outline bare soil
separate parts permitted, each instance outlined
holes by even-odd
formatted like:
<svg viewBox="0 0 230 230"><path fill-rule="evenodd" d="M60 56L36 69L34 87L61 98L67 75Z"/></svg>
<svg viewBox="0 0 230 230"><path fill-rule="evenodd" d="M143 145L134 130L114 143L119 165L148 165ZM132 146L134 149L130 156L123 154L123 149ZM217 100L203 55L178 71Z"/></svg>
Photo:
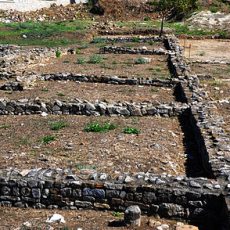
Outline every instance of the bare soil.
<svg viewBox="0 0 230 230"><path fill-rule="evenodd" d="M116 102L120 101L123 102L127 101L132 102L142 102L146 101L160 103L169 103L174 101L172 89L168 88L149 86L141 86L117 85L97 83L89 83L69 81L36 81L29 87L22 91L6 91L0 90L0 97L5 97L15 100L25 98L34 98L38 97L46 101L51 100L57 99L62 100L69 100L77 98L81 100L87 100L93 102L97 100L111 102ZM0 85L5 83L0 81Z"/></svg>
<svg viewBox="0 0 230 230"><path fill-rule="evenodd" d="M191 54L190 59L192 60L196 60L198 59L203 61L207 60L230 61L230 40L205 39L203 40L193 40L187 39L185 42L185 46L188 47L191 43ZM187 47L185 50L185 57L189 58L189 50ZM184 44L184 39L180 39L180 44L183 48Z"/></svg>
<svg viewBox="0 0 230 230"><path fill-rule="evenodd" d="M208 75L212 78L217 79L229 79L230 81L230 65L222 64L207 64L195 63L190 64L190 65L192 72L197 74Z"/></svg>
<svg viewBox="0 0 230 230"><path fill-rule="evenodd" d="M30 209L8 208L5 207L0 209L0 230L23 229L50 229L49 226L53 227L55 229L63 229L74 230L78 229L91 230L101 230L114 229L121 230L130 229L134 229L134 228L124 226L121 221L123 218L123 214L109 211L104 212L100 211L85 210L76 210L72 211L66 210L44 210ZM142 216L142 223L141 227L135 229L142 230L149 230L154 228L149 226L149 222L156 223L156 227L162 224L167 224L170 226L170 230L175 229L177 222L169 220L162 219L158 219L153 217ZM46 220L54 214L56 213L62 215L66 222L65 224L61 223L46 223ZM31 224L31 228L23 228L23 223L28 222Z"/></svg>
<svg viewBox="0 0 230 230"><path fill-rule="evenodd" d="M87 48L83 49L76 47L78 54L74 55L70 55L63 54L60 59L55 57L43 63L38 63L35 65L26 69L26 71L33 71L39 73L47 73L68 72L85 74L106 75L114 75L130 77L134 76L139 77L168 78L170 75L167 64L167 56L161 55L141 55L119 54L99 54L99 48L104 46L107 44L90 44ZM151 45L136 43L125 43L120 44L116 43L115 46L138 47L145 47L153 49L154 48L158 48L164 46L160 43L156 43L156 45ZM151 58L151 62L143 64L135 64L136 60L141 57ZM90 59L95 54L99 55L103 59L98 63L94 64L90 63ZM79 64L79 60L83 60L83 63Z"/></svg>
<svg viewBox="0 0 230 230"><path fill-rule="evenodd" d="M141 172L166 173L174 175L185 175L185 157L183 143L183 135L178 120L173 118L145 117L135 118L103 117L67 116L52 116L44 117L33 115L35 116L1 116L0 119L1 128L0 141L1 148L0 153L0 164L2 168L15 167L19 169L41 167L45 168L50 167L60 167L62 168L69 167L77 172L82 169L96 170L99 172L106 172L113 176L126 172L130 173ZM102 133L85 132L84 129L87 124L95 121L102 123L109 122L116 125L116 129ZM51 123L55 121L64 121L68 126L57 131L51 130ZM123 129L127 127L136 128L141 131L139 135L133 134L124 134ZM56 139L48 144L42 143L45 136L52 136ZM72 149L66 147L70 145Z"/></svg>

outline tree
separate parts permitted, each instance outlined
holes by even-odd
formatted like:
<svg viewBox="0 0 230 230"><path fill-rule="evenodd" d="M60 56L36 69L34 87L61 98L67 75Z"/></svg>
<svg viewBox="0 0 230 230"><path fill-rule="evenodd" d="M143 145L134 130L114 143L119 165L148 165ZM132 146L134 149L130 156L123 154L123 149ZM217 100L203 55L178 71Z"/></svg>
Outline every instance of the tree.
<svg viewBox="0 0 230 230"><path fill-rule="evenodd" d="M197 0L157 0L159 1L155 2L156 7L160 14L161 18L161 25L160 36L162 36L163 32L164 25L164 21L169 17L174 17L178 19L179 18L183 18L189 13L197 7Z"/></svg>

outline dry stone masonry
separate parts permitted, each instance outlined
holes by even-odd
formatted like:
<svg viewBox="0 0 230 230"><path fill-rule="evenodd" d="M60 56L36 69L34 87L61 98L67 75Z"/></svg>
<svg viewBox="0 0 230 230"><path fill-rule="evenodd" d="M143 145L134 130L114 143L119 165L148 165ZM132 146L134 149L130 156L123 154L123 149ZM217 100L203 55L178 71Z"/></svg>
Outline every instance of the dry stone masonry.
<svg viewBox="0 0 230 230"><path fill-rule="evenodd" d="M196 149L196 163L201 167L200 176L189 177L185 175L175 177L165 174L159 175L141 172L132 176L124 173L114 178L102 172L97 172L87 175L74 175L70 169L36 169L19 171L15 169L0 169L0 204L6 206L43 208L82 209L108 209L124 211L130 206L138 205L142 212L168 218L177 218L192 222L204 229L215 230L228 230L230 221L230 142L229 137L220 126L223 119L211 116L209 105L205 92L200 87L198 77L191 75L189 66L184 59L181 48L176 37L172 36L164 36L163 41L167 50L157 50L133 49L107 46L101 49L102 53L126 53L157 54L168 55L168 64L173 80L133 79L110 76L99 77L95 76L77 75L65 73L36 76L43 80L67 80L115 84L141 84L174 87L174 93L177 103L155 105L151 103L119 103L109 104L99 101L94 103L77 99L69 102L56 100L48 102L28 99L15 101L4 98L0 100L0 115L39 114L43 113L60 114L95 115L95 116L108 115L131 116L153 116L157 115L170 117L176 116L187 125L186 130L183 131L186 139L186 132L189 132L189 138L193 138ZM124 39L124 42L129 42L129 39ZM147 39L141 42L148 42Z"/></svg>

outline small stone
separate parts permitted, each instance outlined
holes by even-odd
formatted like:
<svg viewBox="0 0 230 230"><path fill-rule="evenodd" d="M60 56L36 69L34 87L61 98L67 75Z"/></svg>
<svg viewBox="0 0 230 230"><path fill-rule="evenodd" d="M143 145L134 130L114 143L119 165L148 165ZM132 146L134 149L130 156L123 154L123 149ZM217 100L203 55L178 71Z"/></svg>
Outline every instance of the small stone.
<svg viewBox="0 0 230 230"><path fill-rule="evenodd" d="M60 223L64 223L67 221L65 221L63 216L59 214L54 214L54 215L46 220L47 223L52 223L56 222Z"/></svg>
<svg viewBox="0 0 230 230"><path fill-rule="evenodd" d="M201 185L198 183L194 181L190 181L190 186L194 188L201 188Z"/></svg>

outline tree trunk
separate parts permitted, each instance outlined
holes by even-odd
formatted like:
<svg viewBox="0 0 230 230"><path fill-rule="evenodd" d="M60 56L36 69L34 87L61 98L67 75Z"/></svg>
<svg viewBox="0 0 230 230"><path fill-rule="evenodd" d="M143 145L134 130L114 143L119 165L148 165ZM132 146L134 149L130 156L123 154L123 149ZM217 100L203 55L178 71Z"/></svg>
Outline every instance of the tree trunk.
<svg viewBox="0 0 230 230"><path fill-rule="evenodd" d="M160 36L161 38L163 34L164 24L164 15L162 15L161 24L161 28L159 37Z"/></svg>

